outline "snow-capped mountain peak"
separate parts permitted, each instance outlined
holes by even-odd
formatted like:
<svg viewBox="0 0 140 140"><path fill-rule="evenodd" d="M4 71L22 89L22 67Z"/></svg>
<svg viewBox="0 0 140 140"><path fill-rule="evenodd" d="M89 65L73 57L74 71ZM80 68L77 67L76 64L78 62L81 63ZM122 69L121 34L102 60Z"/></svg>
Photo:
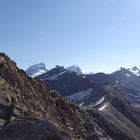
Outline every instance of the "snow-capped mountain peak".
<svg viewBox="0 0 140 140"><path fill-rule="evenodd" d="M128 69L128 70L137 76L140 76L140 69L135 66L135 67L130 68L132 69Z"/></svg>
<svg viewBox="0 0 140 140"><path fill-rule="evenodd" d="M33 65L29 67L26 71L27 75L33 78L42 74L48 71L46 68L45 64L43 63L39 63L34 65Z"/></svg>
<svg viewBox="0 0 140 140"><path fill-rule="evenodd" d="M66 70L77 73L78 74L82 74L82 72L79 66L75 65L73 65L68 67L67 66Z"/></svg>

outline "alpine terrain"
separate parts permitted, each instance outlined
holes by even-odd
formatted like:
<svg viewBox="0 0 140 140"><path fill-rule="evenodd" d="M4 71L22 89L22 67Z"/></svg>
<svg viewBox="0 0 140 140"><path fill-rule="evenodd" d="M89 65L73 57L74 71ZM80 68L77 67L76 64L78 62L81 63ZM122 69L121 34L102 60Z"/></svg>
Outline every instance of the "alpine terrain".
<svg viewBox="0 0 140 140"><path fill-rule="evenodd" d="M113 85L115 82L115 74L111 75L107 75L103 76L104 80L100 82L96 75L85 75L71 71L60 66L57 66L51 70L40 75L35 78L28 77L26 73L21 69L17 67L15 62L11 60L8 56L3 53L0 53L0 127L0 140L139 140L140 136L140 115L137 109L133 106L130 103L122 93L123 91L120 92L120 86ZM106 82L108 81L112 83Z"/></svg>

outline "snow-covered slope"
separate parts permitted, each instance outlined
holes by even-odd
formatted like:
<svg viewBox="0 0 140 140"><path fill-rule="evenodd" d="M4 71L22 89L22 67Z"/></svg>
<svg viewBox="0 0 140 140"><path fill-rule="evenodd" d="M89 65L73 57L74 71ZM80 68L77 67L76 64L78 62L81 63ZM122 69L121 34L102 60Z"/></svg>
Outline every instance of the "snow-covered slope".
<svg viewBox="0 0 140 140"><path fill-rule="evenodd" d="M46 79L49 80L58 80L59 76L63 75L63 74L67 72L65 71L63 72L62 72L58 74L52 76Z"/></svg>
<svg viewBox="0 0 140 140"><path fill-rule="evenodd" d="M82 74L82 72L80 68L78 67L80 66L74 65L67 67L66 70L77 73L78 74Z"/></svg>
<svg viewBox="0 0 140 140"><path fill-rule="evenodd" d="M93 103L90 104L90 107L95 107L103 103L105 99L105 96L102 97Z"/></svg>
<svg viewBox="0 0 140 140"><path fill-rule="evenodd" d="M73 94L69 96L66 97L71 101L76 102L81 100L85 98L91 94L93 90L91 87L90 89L78 92Z"/></svg>
<svg viewBox="0 0 140 140"><path fill-rule="evenodd" d="M45 64L43 63L38 63L40 64L36 64L29 67L26 71L27 75L33 78L42 74L48 71L46 68Z"/></svg>
<svg viewBox="0 0 140 140"><path fill-rule="evenodd" d="M107 103L104 104L104 105L98 108L98 110L102 111L107 107Z"/></svg>

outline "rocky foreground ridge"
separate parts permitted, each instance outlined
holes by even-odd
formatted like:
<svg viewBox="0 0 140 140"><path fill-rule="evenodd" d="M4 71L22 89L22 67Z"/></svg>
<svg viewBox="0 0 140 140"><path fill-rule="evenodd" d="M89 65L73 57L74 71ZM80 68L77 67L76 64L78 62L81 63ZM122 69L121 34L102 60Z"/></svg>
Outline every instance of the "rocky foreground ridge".
<svg viewBox="0 0 140 140"><path fill-rule="evenodd" d="M0 53L0 126L1 124L0 133L0 140L139 140L140 136L140 119L139 115L119 93L112 87L108 85L103 86L96 92L103 92L106 94L107 106L105 110L101 111L96 108L81 108L76 106L68 101L63 97L58 95L56 91L50 91L46 85L42 82L28 77L25 72L17 67L15 62L14 62L7 56L3 53ZM10 123L4 126L5 120L3 112L7 112L7 108L11 107L12 101L13 99L15 102L13 111L11 117Z"/></svg>

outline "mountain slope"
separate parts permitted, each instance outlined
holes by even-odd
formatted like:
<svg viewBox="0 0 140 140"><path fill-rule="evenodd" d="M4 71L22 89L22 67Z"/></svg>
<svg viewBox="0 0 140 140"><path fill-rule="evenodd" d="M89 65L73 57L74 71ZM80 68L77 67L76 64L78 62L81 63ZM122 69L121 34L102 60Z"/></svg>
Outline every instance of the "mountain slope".
<svg viewBox="0 0 140 140"><path fill-rule="evenodd" d="M60 95L67 96L73 94L75 92L76 92L90 88L92 85L92 83L86 78L85 77L85 76L80 75L74 72L72 72L68 70L64 69L64 67L58 66L56 66L56 67L52 69L46 73L43 74L35 78L38 79L39 79L43 81L47 82L47 84L50 90L51 89L56 90L62 94Z"/></svg>
<svg viewBox="0 0 140 140"><path fill-rule="evenodd" d="M121 93L125 95L126 99L131 103L134 104L140 104L140 79L136 74L132 73L129 69L121 68L120 70L113 73L110 75L115 79L116 83L116 84L113 85L121 92Z"/></svg>
<svg viewBox="0 0 140 140"><path fill-rule="evenodd" d="M130 69L121 68L120 70L116 71L111 74L97 73L98 74L88 75L86 76L92 81L96 81L96 83L101 85L108 84L112 85L113 87L117 88L122 95L125 96L125 97L127 100L128 101L133 105L139 105L140 103L140 89L139 84L140 86L140 80L139 76L138 76L134 73L131 72Z"/></svg>

